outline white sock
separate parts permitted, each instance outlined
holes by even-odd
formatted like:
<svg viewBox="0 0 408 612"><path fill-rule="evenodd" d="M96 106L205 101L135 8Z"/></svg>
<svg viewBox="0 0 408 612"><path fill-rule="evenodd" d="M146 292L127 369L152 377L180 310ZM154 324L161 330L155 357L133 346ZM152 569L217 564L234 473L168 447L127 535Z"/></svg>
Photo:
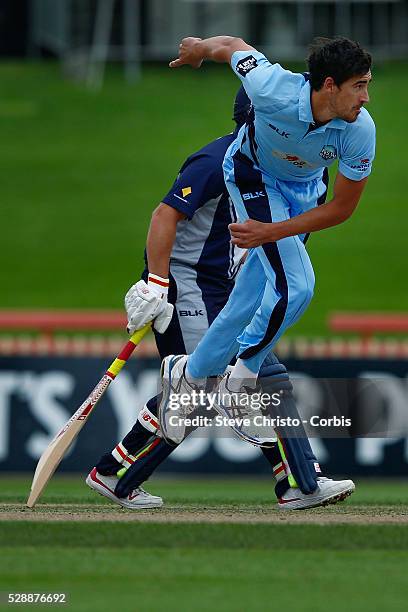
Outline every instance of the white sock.
<svg viewBox="0 0 408 612"><path fill-rule="evenodd" d="M190 385L194 385L200 387L204 387L206 383L206 377L202 378L196 378L192 376L189 370L188 365L188 361L185 370L185 376L187 381Z"/></svg>
<svg viewBox="0 0 408 612"><path fill-rule="evenodd" d="M256 386L256 382L258 377L258 373L255 373L248 368L243 360L238 359L236 363L231 372L228 382L228 388L234 392L238 392L244 383L247 386L255 388Z"/></svg>

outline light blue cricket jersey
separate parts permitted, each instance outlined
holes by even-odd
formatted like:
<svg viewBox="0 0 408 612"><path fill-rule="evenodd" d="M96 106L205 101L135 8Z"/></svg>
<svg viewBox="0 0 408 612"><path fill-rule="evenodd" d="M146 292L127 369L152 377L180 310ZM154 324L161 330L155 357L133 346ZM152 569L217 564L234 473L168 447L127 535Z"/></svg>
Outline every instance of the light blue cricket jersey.
<svg viewBox="0 0 408 612"><path fill-rule="evenodd" d="M337 118L318 128L312 130L313 118L311 107L311 86L304 75L283 69L279 64L271 64L263 54L257 51L236 51L231 58L231 66L242 82L247 94L251 100L255 111L255 118L240 130L237 139L235 151L237 147L256 164L263 173L284 181L308 181L321 177L323 166L329 166L338 158L340 172L347 178L358 181L366 177L370 174L375 152L375 125L369 113L363 107L355 122L350 123Z"/></svg>

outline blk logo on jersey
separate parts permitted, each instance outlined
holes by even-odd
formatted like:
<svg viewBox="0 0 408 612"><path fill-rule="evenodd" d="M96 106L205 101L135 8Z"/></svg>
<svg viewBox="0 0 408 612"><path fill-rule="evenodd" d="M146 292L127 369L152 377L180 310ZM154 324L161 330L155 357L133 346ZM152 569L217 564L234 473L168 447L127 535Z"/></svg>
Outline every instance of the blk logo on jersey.
<svg viewBox="0 0 408 612"><path fill-rule="evenodd" d="M236 68L238 73L240 74L244 77L252 70L258 66L257 61L255 57L251 55L246 57L239 61Z"/></svg>
<svg viewBox="0 0 408 612"><path fill-rule="evenodd" d="M271 128L279 135L284 138L288 139L289 135L290 134L286 132L282 130L281 130L275 126L271 124L268 124L270 128Z"/></svg>
<svg viewBox="0 0 408 612"><path fill-rule="evenodd" d="M266 197L266 195L264 191L254 191L256 192L251 192L242 194L242 197L244 201L264 197Z"/></svg>
<svg viewBox="0 0 408 612"><path fill-rule="evenodd" d="M203 310L199 309L194 309L196 310L179 310L179 313L180 317L189 317L204 316L204 314Z"/></svg>
<svg viewBox="0 0 408 612"><path fill-rule="evenodd" d="M337 151L335 147L331 145L325 145L320 152L320 155L323 159L327 161L327 160L336 159L337 157Z"/></svg>

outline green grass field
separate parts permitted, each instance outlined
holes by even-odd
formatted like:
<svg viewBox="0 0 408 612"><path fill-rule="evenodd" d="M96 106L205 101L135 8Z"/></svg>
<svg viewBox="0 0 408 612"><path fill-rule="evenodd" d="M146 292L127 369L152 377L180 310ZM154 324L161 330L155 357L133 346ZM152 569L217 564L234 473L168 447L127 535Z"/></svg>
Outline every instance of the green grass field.
<svg viewBox="0 0 408 612"><path fill-rule="evenodd" d="M70 609L87 611L134 610L186 610L247 611L273 609L308 611L332 610L336 612L376 610L405 611L408 594L407 570L408 564L408 489L405 481L357 481L357 492L343 505L297 513L282 513L276 510L270 481L263 479L212 479L198 480L154 478L147 489L166 498L166 506L160 510L133 512L119 509L85 487L80 476L54 478L35 511L23 508L31 480L27 477L1 477L0 591L68 592Z"/></svg>
<svg viewBox="0 0 408 612"><path fill-rule="evenodd" d="M0 67L2 94L0 102L2 193L2 244L0 264L4 271L0 307L121 308L124 291L137 278L142 266L142 251L151 212L169 188L185 156L231 128L231 108L238 82L226 67L171 71L164 66L145 68L142 82L131 87L125 86L120 72L111 71L102 93L94 93L62 78L57 64L2 63ZM407 127L405 106L408 90L407 64L394 64L375 67L370 108L378 126L378 151L374 172L356 216L345 225L314 236L310 243L310 251L317 274L316 298L292 334L326 334L326 314L333 310L407 310L408 300L405 284L406 232L408 212L405 188Z"/></svg>

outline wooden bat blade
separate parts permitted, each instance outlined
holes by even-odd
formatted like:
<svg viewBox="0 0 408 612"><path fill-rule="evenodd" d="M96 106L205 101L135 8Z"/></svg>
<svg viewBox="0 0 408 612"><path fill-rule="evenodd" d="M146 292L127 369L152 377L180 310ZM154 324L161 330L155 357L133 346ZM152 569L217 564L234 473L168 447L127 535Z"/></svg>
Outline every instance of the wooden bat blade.
<svg viewBox="0 0 408 612"><path fill-rule="evenodd" d="M67 450L79 433L85 423L85 420L79 421L77 420L72 422L62 435L55 438L49 445L41 456L36 468L32 483L30 494L26 504L31 509L35 504L62 460Z"/></svg>
<svg viewBox="0 0 408 612"><path fill-rule="evenodd" d="M141 329L135 332L88 397L57 434L42 454L38 462L33 479L31 487L31 491L26 504L29 508L33 507L37 501L62 460L67 450L79 433L96 405L99 401L112 381L113 381L131 355L134 349L151 327L151 322Z"/></svg>
<svg viewBox="0 0 408 612"><path fill-rule="evenodd" d="M33 479L30 494L26 504L29 508L33 507L60 463L69 447L78 435L97 403L101 398L113 379L109 375L105 374L93 390L91 394L74 414L70 418L64 426L57 434L42 454L37 465Z"/></svg>

